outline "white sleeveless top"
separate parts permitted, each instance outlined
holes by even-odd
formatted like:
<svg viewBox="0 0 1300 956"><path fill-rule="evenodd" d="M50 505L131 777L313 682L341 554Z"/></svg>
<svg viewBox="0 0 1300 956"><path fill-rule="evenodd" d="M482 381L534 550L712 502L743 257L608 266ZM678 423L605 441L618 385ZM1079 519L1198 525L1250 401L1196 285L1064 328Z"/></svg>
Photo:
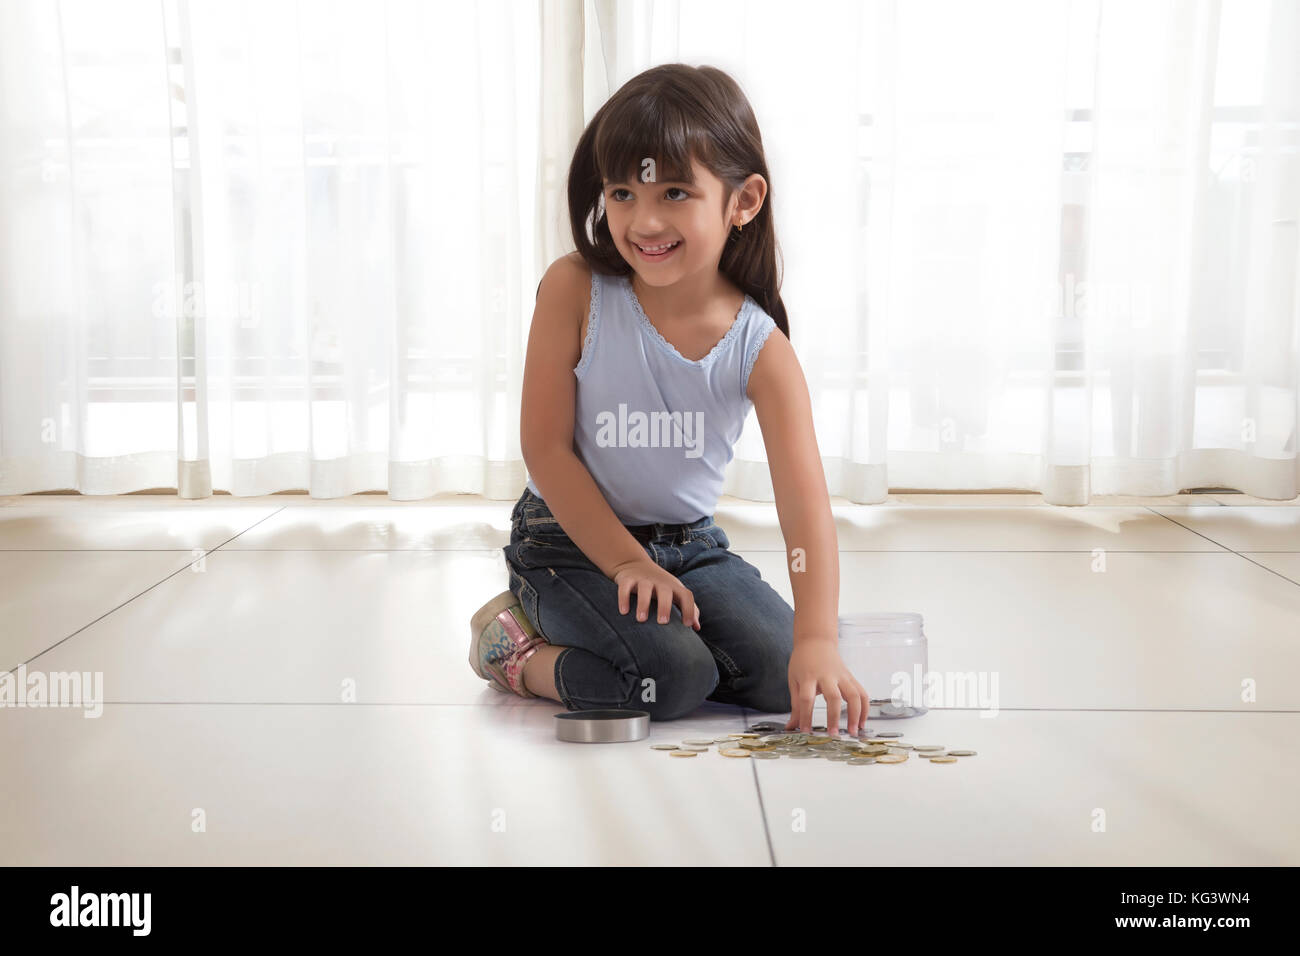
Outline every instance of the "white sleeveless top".
<svg viewBox="0 0 1300 956"><path fill-rule="evenodd" d="M683 357L650 323L632 289L631 276L607 276L593 271L588 327L578 365L573 370L577 380L573 447L622 525L685 524L713 514L724 482L724 473L753 402L745 394L750 373L761 348L777 323L748 294L729 330L706 356L696 361ZM530 476L527 488L542 498Z"/></svg>

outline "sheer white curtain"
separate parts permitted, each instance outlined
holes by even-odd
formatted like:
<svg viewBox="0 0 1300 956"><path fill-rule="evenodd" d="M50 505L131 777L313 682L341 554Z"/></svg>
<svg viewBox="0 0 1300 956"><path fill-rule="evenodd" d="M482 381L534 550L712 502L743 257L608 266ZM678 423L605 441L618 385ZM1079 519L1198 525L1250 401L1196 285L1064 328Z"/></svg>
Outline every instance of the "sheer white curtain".
<svg viewBox="0 0 1300 956"><path fill-rule="evenodd" d="M405 500L454 491L513 499L526 479L518 447L519 382L534 290L545 265L571 247L563 191L569 156L584 123L623 81L656 62L709 63L733 72L756 108L768 153L793 339L808 378L831 493L870 503L903 488L1041 490L1050 502L1078 505L1095 493L1168 494L1189 486L1227 486L1272 499L1296 497L1300 359L1300 4L1293 0L1043 0L1009 3L562 0L441 3L433 2L0 1L0 495L67 488L95 494L175 486L184 497L303 489L320 498L378 489ZM727 493L770 501L771 489L757 419L751 419L728 473Z"/></svg>
<svg viewBox="0 0 1300 956"><path fill-rule="evenodd" d="M758 113L769 161L792 337L813 393L818 437L831 492L858 501L882 501L889 489L1017 489L1041 491L1049 502L1078 505L1094 494L1164 495L1189 487L1232 487L1264 498L1293 499L1300 484L1297 447L1300 371L1297 218L1300 213L1300 4L1292 0L1026 0L1022 2L624 2L594 3L606 41L598 51L608 91L654 63L677 60L717 65L736 75ZM751 415L724 489L737 496L771 500L771 486L756 419Z"/></svg>
<svg viewBox="0 0 1300 956"><path fill-rule="evenodd" d="M0 4L0 379L0 494L66 488L99 494L172 486L189 498L224 490L243 496L300 488L322 498L378 489L408 500L451 490L515 497L527 479L517 440L523 347L541 264L561 254L555 194L581 123L580 43L544 42L544 33L580 39L581 7L482 1L469 3L126 0L48 3L7 0Z"/></svg>

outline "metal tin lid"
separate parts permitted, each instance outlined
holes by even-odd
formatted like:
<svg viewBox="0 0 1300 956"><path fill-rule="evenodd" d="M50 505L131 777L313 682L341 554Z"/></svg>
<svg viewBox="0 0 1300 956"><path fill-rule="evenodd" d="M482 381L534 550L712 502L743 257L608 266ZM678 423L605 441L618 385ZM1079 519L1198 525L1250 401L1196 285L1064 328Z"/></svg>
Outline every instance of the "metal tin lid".
<svg viewBox="0 0 1300 956"><path fill-rule="evenodd" d="M589 743L629 742L643 739L649 735L650 714L645 711L608 709L604 710L582 710L555 714L556 738L563 741Z"/></svg>

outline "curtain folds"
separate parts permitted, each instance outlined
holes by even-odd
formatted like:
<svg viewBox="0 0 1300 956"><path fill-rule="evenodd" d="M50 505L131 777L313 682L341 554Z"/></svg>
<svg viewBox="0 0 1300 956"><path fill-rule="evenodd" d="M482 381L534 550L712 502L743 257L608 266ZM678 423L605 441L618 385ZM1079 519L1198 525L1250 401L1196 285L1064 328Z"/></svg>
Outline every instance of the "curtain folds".
<svg viewBox="0 0 1300 956"><path fill-rule="evenodd" d="M1168 495L1190 487L1230 487L1264 498L1293 499L1300 490L1300 239L1300 4L1292 0L885 2L510 0L295 3L289 0L11 0L0 5L0 495L64 489L95 495L174 487L182 497L302 490L322 499L373 490L407 501L456 491L512 500L527 480L519 449L520 381L536 285L549 263L572 248L564 189L570 154L587 120L626 79L661 61L716 65L733 73L749 97L764 133L792 336L812 394L817 435L831 494L866 503L903 489L1038 490L1053 504L1085 504L1093 494ZM760 430L752 417L729 465L726 494L772 500Z"/></svg>

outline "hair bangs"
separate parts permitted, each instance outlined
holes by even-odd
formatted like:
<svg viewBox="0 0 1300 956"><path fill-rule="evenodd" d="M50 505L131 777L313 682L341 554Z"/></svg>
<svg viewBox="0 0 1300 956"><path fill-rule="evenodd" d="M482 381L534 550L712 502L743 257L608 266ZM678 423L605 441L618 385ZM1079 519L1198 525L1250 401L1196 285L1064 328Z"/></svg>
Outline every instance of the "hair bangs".
<svg viewBox="0 0 1300 956"><path fill-rule="evenodd" d="M601 128L611 134L597 138L595 155L602 183L673 182L696 183L692 167L693 158L707 164L707 136L694 129L687 116L671 104L633 98L624 103ZM645 178L647 170L653 168L653 179ZM646 160L654 162L652 167L647 165Z"/></svg>

